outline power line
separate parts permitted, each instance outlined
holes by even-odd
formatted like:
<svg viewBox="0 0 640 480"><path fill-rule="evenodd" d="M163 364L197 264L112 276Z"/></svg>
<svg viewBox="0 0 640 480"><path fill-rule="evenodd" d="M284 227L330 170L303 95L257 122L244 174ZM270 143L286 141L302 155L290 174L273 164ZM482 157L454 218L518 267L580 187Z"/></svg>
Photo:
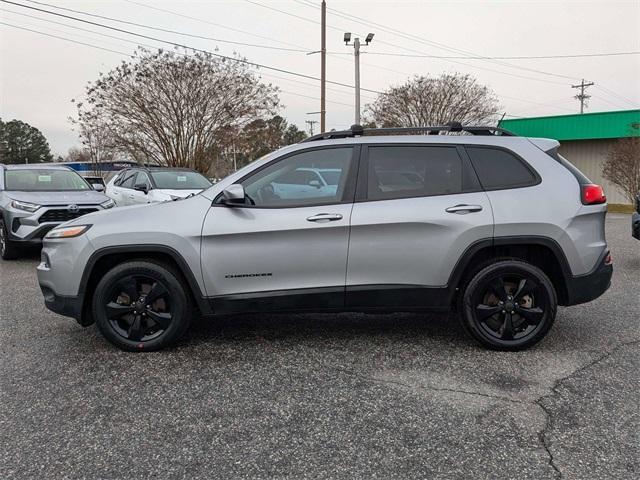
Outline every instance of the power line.
<svg viewBox="0 0 640 480"><path fill-rule="evenodd" d="M292 48L271 46L227 40L208 36L177 31L138 23L97 14L90 13L37 1L33 0L25 0L25 1L36 4L54 8L61 10L119 23L162 32L194 38L208 40L217 42L250 47L292 52L306 53L309 50L298 48Z"/></svg>
<svg viewBox="0 0 640 480"><path fill-rule="evenodd" d="M345 13L332 8L327 9L340 17L348 19L367 26L374 26L395 35L444 50L467 55L467 59L474 60L481 60L511 68L525 70L545 75L575 80L576 77L564 75L558 73L539 70L511 64L505 62L499 61L465 50L454 47L448 45L411 34L406 33L386 26L382 24L370 21L358 16ZM293 0L305 6L316 8L316 6L308 1ZM460 63L470 66L461 62L455 62L448 60L454 63ZM425 52L415 52L419 54ZM401 47L407 50L407 48Z"/></svg>
<svg viewBox="0 0 640 480"><path fill-rule="evenodd" d="M288 70L283 68L274 67L240 58L231 57L214 52L159 38L99 23L60 13L22 4L8 0L0 0L2 2L41 12L77 21L112 30L142 38L163 43L190 50L203 53L223 59L270 70L312 80L321 81L318 77ZM326 80L326 82L332 84L350 88L355 88L354 86L340 82ZM383 94L385 93L371 89L362 88L362 90L378 94Z"/></svg>
<svg viewBox="0 0 640 480"><path fill-rule="evenodd" d="M448 62L476 69L483 70L519 78L547 83L566 86L566 82L562 82L528 76L471 64L455 60L445 60ZM244 0L247 2L271 10L296 18L312 23L318 23L318 22L261 3L251 0ZM420 54L425 53L402 45L395 44L382 40L376 40L380 43L407 51ZM386 27L382 26L380 28L393 34L404 36L403 32L395 33ZM327 28L343 32L346 29L341 29L327 24ZM502 63L502 64L512 68L531 70L524 67L514 66ZM334 9L328 9L338 16L343 16ZM316 8L316 5L302 3L305 6ZM372 22L370 24L375 26L380 25ZM575 77L567 77L568 79L575 80ZM483 59L481 56L474 59ZM371 67L376 65L368 64ZM405 72L399 72L395 72L406 74ZM501 63L495 61L492 63ZM559 74L550 74L559 76ZM356 31L351 33L357 34ZM548 75L548 72L543 72ZM365 24L359 21L359 23Z"/></svg>
<svg viewBox="0 0 640 480"><path fill-rule="evenodd" d="M4 25L10 27L53 38L76 44L93 48L125 56L132 57L130 53L119 51L80 41L61 36L40 31L22 26L15 25L0 21L0 25ZM319 97L317 97L290 91L278 87L278 92L284 93L304 98L307 98L315 100L319 100ZM343 106L352 107L352 104L328 100L326 102ZM277 78L283 78L272 75L262 73L261 76L271 76ZM179 55L190 56L187 54L177 52Z"/></svg>
<svg viewBox="0 0 640 480"><path fill-rule="evenodd" d="M77 44L86 46L105 51L118 54L127 56L131 56L131 54L87 43L51 34L35 30L25 27L15 25L7 23L0 21L0 24L3 25L14 28L39 34Z"/></svg>
<svg viewBox="0 0 640 480"><path fill-rule="evenodd" d="M42 22L50 23L72 29L90 33L101 36L118 40L140 46L151 48L157 48L156 46L143 43L120 37L101 32L97 32L93 30L84 28L77 26L55 21L55 20L48 19L13 11L2 8L0 8L1 11L41 21ZM64 33L69 33L59 30L52 29L52 30ZM18 28L14 25L8 25ZM86 36L83 38L92 38ZM40 31L35 33L41 33Z"/></svg>
<svg viewBox="0 0 640 480"><path fill-rule="evenodd" d="M139 2L132 0L123 0L129 3L153 10L165 13L214 26L231 31L266 40L283 45L287 45L293 47L298 47L300 45L257 34L252 32L231 27L204 19L187 15L182 13Z"/></svg>
<svg viewBox="0 0 640 480"><path fill-rule="evenodd" d="M631 104L635 106L640 104L640 102L631 100L628 98L619 94L616 92L606 87L599 83L599 84L595 85L595 88L598 88L604 92L627 103Z"/></svg>
<svg viewBox="0 0 640 480"><path fill-rule="evenodd" d="M579 58L610 57L622 56L639 55L640 51L631 51L629 52L610 52L602 53L580 54L545 55L533 56L486 56L481 58L496 60L516 60L539 59L556 59ZM389 52L370 52L369 55L372 55L418 58L449 59L473 59L473 57L465 56L446 56L421 54L408 54Z"/></svg>

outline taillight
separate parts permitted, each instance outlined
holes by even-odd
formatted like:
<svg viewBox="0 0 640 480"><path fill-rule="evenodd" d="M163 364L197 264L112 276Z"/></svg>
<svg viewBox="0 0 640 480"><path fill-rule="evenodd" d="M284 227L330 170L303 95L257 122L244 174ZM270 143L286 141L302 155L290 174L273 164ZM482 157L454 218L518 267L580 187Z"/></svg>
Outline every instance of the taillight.
<svg viewBox="0 0 640 480"><path fill-rule="evenodd" d="M587 184L581 186L581 197L582 203L586 205L599 204L606 203L606 197L603 190L602 186L594 184Z"/></svg>

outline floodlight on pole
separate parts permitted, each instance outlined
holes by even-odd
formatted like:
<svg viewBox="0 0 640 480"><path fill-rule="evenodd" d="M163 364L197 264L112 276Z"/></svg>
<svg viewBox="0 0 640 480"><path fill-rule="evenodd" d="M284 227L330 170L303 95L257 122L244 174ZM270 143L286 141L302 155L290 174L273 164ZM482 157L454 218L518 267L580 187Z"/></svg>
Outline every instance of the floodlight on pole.
<svg viewBox="0 0 640 480"><path fill-rule="evenodd" d="M347 32L344 35L345 45L354 47L355 73L355 124L360 126L360 114L361 110L360 105L360 49L361 45L360 40L357 36L352 43L350 43L351 37L351 33ZM365 46L368 46L374 37L374 33L368 33L365 39Z"/></svg>

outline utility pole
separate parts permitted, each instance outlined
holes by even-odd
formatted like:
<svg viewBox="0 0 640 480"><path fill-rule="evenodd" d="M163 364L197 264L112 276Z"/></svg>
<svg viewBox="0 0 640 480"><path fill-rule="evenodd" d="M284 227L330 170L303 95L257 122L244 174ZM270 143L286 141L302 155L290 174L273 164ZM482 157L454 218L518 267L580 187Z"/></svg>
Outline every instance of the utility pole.
<svg viewBox="0 0 640 480"><path fill-rule="evenodd" d="M325 133L326 129L326 1L322 0L321 7L321 90L320 113L320 131Z"/></svg>
<svg viewBox="0 0 640 480"><path fill-rule="evenodd" d="M318 121L314 120L307 120L305 121L309 127L310 136L313 136L314 134L314 125L318 123Z"/></svg>
<svg viewBox="0 0 640 480"><path fill-rule="evenodd" d="M595 84L593 82L585 83L585 79L582 79L581 84L577 85L572 85L571 88L580 88L580 93L573 97L580 100L580 114L584 114L584 107L587 101L591 96L586 94L585 93L585 89L590 86L592 86Z"/></svg>
<svg viewBox="0 0 640 480"><path fill-rule="evenodd" d="M355 124L360 126L360 116L361 112L360 103L360 49L361 45L360 40L357 36L351 44L351 33L345 33L343 38L345 45L354 47L355 73ZM365 46L368 46L374 37L374 33L368 33L365 39Z"/></svg>
<svg viewBox="0 0 640 480"><path fill-rule="evenodd" d="M233 157L233 166L234 172L237 171L237 163L236 154L241 152L237 151L237 150L235 146L235 143L236 142L232 143L232 151L229 153L232 153Z"/></svg>

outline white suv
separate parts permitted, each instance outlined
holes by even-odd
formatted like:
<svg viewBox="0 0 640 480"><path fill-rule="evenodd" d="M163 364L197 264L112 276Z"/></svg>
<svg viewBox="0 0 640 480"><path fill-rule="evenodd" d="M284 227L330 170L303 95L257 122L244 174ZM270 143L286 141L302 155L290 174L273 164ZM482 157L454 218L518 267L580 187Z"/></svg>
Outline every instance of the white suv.
<svg viewBox="0 0 640 480"><path fill-rule="evenodd" d="M270 154L235 173L200 194L184 200L88 215L51 231L45 239L38 278L49 309L76 318L83 326L95 322L108 340L126 350L155 350L176 342L188 327L195 307L203 316L233 313L279 311L413 311L457 309L465 329L485 347L518 351L543 339L555 320L557 305L572 305L593 300L608 289L613 272L605 236L606 201L603 191L557 154L558 141L517 137L499 128L451 126L366 131L357 126L348 131L327 133ZM332 180L318 186L313 175L331 172ZM315 184L303 185L302 176Z"/></svg>
<svg viewBox="0 0 640 480"><path fill-rule="evenodd" d="M212 183L205 177L199 173L190 169L145 167L133 167L122 171L111 179L106 186L105 193L119 206L153 203L181 199L199 193L203 190L211 187Z"/></svg>

